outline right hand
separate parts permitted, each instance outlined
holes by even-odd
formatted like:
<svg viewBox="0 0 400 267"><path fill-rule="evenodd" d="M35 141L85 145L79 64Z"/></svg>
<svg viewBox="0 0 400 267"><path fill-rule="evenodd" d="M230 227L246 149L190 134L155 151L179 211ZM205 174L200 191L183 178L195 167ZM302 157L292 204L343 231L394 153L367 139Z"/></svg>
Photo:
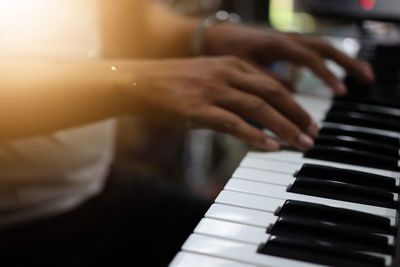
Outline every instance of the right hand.
<svg viewBox="0 0 400 267"><path fill-rule="evenodd" d="M270 130L282 139L294 147L302 151L310 149L313 145L313 139L318 133L318 126L311 118L295 101L286 88L276 80L245 61L231 56L170 60L160 61L147 61L139 63L134 67L123 66L121 69L126 73L130 72L130 86L123 89L124 102L130 113L138 114L144 116L148 119L156 119L170 124L174 123L195 128L209 128L235 136L258 148L270 151L279 150L279 144L273 139L260 130L250 125L247 121L252 121Z"/></svg>

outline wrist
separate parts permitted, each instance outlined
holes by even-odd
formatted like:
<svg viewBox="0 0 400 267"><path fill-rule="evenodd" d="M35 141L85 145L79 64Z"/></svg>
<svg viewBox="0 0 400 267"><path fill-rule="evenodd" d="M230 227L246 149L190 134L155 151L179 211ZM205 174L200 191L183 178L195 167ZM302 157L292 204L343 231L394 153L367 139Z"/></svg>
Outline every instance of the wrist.
<svg viewBox="0 0 400 267"><path fill-rule="evenodd" d="M194 55L202 55L206 54L206 34L209 29L218 24L225 23L239 23L241 20L240 16L234 13L229 13L223 10L221 10L211 15L206 17L200 21L193 35L192 40L192 50Z"/></svg>

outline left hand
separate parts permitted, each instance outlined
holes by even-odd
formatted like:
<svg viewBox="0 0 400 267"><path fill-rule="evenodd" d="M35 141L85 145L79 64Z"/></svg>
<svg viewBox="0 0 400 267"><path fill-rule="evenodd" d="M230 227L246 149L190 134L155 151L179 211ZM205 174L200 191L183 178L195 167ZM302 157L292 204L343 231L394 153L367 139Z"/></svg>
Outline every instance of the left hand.
<svg viewBox="0 0 400 267"><path fill-rule="evenodd" d="M206 33L205 40L205 49L208 54L215 55L234 55L243 58L263 69L269 64L275 61L287 61L295 65L307 67L326 83L336 94L341 95L346 94L346 86L326 67L325 60L329 59L334 61L340 65L351 75L361 82L366 83L372 83L374 80L374 74L369 64L360 60L354 59L341 52L335 48L326 41L320 38L310 37L294 34L288 34L272 31L267 31L248 26L228 23L221 23L212 26Z"/></svg>

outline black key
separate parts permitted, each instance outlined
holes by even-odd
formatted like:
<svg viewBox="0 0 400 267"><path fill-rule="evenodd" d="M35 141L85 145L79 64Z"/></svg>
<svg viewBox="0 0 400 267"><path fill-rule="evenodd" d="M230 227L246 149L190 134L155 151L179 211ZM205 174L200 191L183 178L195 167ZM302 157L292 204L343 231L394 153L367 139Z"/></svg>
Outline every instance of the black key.
<svg viewBox="0 0 400 267"><path fill-rule="evenodd" d="M400 46L397 42L389 45L387 44L382 45L380 44L376 45L374 50L374 54L371 58L371 63L373 64L375 73L378 80L383 80L387 81L400 82L400 64L398 60L393 60L400 58Z"/></svg>
<svg viewBox="0 0 400 267"><path fill-rule="evenodd" d="M387 82L398 83L400 82L400 73L399 66L387 64L386 66L380 68L378 67L374 68L376 77L380 80L379 81Z"/></svg>
<svg viewBox="0 0 400 267"><path fill-rule="evenodd" d="M389 157L398 158L399 156L399 148L383 144L381 144L364 139L341 135L335 136L320 134L315 141L315 145L336 146L340 146L371 153L375 153L379 155L384 155Z"/></svg>
<svg viewBox="0 0 400 267"><path fill-rule="evenodd" d="M350 164L364 166L372 168L384 169L394 171L399 171L398 160L394 158L356 150L348 148L336 146L325 146L315 145L313 148L304 154L305 158L310 158L331 161Z"/></svg>
<svg viewBox="0 0 400 267"><path fill-rule="evenodd" d="M311 164L304 164L302 167L294 176L298 178L309 178L327 180L340 182L363 186L364 186L391 192L398 192L399 188L396 185L396 179L389 177L374 174L363 172L326 166Z"/></svg>
<svg viewBox="0 0 400 267"><path fill-rule="evenodd" d="M333 199L346 201L383 207L394 208L398 207L398 203L394 201L394 194L384 191L361 186L331 181L326 181L318 179L302 178L297 178L293 184L289 186L287 191L289 192L314 196Z"/></svg>
<svg viewBox="0 0 400 267"><path fill-rule="evenodd" d="M393 131L400 132L400 121L396 119L387 118L383 119L379 116L366 114L358 112L340 112L342 111L334 112L329 111L327 114L324 121L329 122L341 123L346 124L377 129Z"/></svg>
<svg viewBox="0 0 400 267"><path fill-rule="evenodd" d="M397 229L393 229L390 223L390 219L383 217L362 212L324 205L293 200L287 200L283 206L279 208L275 215L281 217L301 219L307 218L309 220L328 222L339 224L349 227L354 227L373 233L393 234Z"/></svg>
<svg viewBox="0 0 400 267"><path fill-rule="evenodd" d="M361 113L380 116L386 118L390 118L400 120L400 109L383 107L381 106L371 105L359 103L354 103L338 101L334 102L330 110L335 112L340 111L345 111L343 112L350 111L361 112Z"/></svg>
<svg viewBox="0 0 400 267"><path fill-rule="evenodd" d="M400 108L400 85L395 83L389 82L382 83L378 81L373 86L368 86L356 82L350 78L346 78L345 82L347 86L348 90L348 94L344 96L338 97L335 98L335 101L347 102L368 104L381 106L386 107Z"/></svg>
<svg viewBox="0 0 400 267"><path fill-rule="evenodd" d="M355 252L348 251L334 244L327 242L316 240L294 238L278 236L271 236L268 241L260 246L257 252L263 254L276 256L286 258L315 263L324 265L340 267L350 267L348 266L357 267L381 267L385 266L384 259L379 257Z"/></svg>
<svg viewBox="0 0 400 267"><path fill-rule="evenodd" d="M400 105L399 98L397 95L397 91L393 92L390 96L383 96L379 93L371 91L370 92L366 91L363 90L365 89L361 89L360 92L353 91L349 90L349 92L347 96L343 97L339 97L335 98L335 101L347 102L356 103L361 103L380 106L385 107L400 108ZM390 89L392 89L396 85L390 84Z"/></svg>
<svg viewBox="0 0 400 267"><path fill-rule="evenodd" d="M365 251L379 253L389 254L393 253L394 249L389 243L388 238L385 236L364 232L355 227L346 227L342 225L312 221L305 219L300 220L288 218L278 218L278 220L272 225L268 227L267 232L272 235L290 237L302 239L310 239L330 242L345 249L356 251Z"/></svg>
<svg viewBox="0 0 400 267"><path fill-rule="evenodd" d="M373 133L361 131L355 127L343 125L327 125L325 124L320 131L320 135L341 135L365 139L370 141L374 141L378 143L388 145L396 148L400 147L400 138Z"/></svg>

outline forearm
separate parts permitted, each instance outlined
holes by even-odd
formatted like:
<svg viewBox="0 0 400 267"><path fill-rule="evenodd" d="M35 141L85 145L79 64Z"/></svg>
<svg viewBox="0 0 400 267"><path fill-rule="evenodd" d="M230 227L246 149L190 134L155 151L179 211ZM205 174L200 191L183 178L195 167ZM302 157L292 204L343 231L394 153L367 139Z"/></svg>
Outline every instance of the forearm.
<svg viewBox="0 0 400 267"><path fill-rule="evenodd" d="M163 4L154 1L146 0L123 0L109 1L103 0L102 8L103 12L103 39L105 56L111 58L124 58L128 57L141 58L152 58L183 57L192 55L192 37L200 19L187 17L176 13Z"/></svg>
<svg viewBox="0 0 400 267"><path fill-rule="evenodd" d="M53 132L59 130L101 120L110 117L119 115L124 112L124 107L121 102L119 88L124 79L110 70L111 63L96 61L98 62L65 62L43 63L0 63L0 70L0 125L0 140L12 139Z"/></svg>

